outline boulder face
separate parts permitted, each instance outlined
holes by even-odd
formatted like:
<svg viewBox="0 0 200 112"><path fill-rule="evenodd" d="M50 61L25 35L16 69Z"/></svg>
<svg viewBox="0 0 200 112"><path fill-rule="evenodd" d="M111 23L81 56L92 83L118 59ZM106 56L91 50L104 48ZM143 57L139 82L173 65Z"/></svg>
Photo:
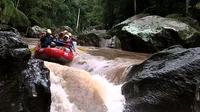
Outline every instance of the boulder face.
<svg viewBox="0 0 200 112"><path fill-rule="evenodd" d="M18 35L12 32L8 31L0 31L0 63L1 61L0 66L4 68L4 69L1 70L8 70L9 67L9 70L14 70L19 68L19 70L22 70L25 66L27 64L28 60L30 57L30 52L27 45L22 42L20 35ZM9 72L11 71L6 71ZM14 67L11 67L12 66Z"/></svg>
<svg viewBox="0 0 200 112"><path fill-rule="evenodd" d="M200 46L200 33L194 28L184 23L171 18L165 18L158 16L147 16L142 18L134 20L129 20L129 19L119 24L112 28L111 33L119 38L121 42L122 49L130 51L143 52L156 52L166 48L173 45L180 44L184 46L185 47L193 47Z"/></svg>
<svg viewBox="0 0 200 112"><path fill-rule="evenodd" d="M200 47L196 48L185 49L180 46L173 46L171 47L152 55L149 59L138 65L133 66L127 75L125 84L122 87L122 93L125 97L126 101L125 108L124 112L200 112L200 97L199 99L200 93Z"/></svg>
<svg viewBox="0 0 200 112"><path fill-rule="evenodd" d="M48 70L42 67L42 63L38 61L30 60L31 53L27 45L22 42L21 37L21 36L13 32L12 32L8 29L10 31L0 31L0 68L1 66L0 73L0 111L3 112L49 112L49 110L43 108L49 108L50 104L51 103L47 102L52 98L49 95L49 89L47 89L47 87L49 88L49 83L46 77L47 77ZM45 107L41 107L40 109L40 106L47 106ZM34 92L36 94L31 94L31 92L33 93ZM38 99L41 100L41 101L37 101ZM43 99L48 98L48 100ZM29 64L27 64L28 62L29 61ZM45 101L45 103L43 102L42 101ZM33 91L36 90L36 92Z"/></svg>
<svg viewBox="0 0 200 112"><path fill-rule="evenodd" d="M42 28L38 26L34 26L30 28L29 28L27 33L27 37L35 38L39 38L40 33L42 32L46 32L46 29L44 28Z"/></svg>
<svg viewBox="0 0 200 112"><path fill-rule="evenodd" d="M66 30L71 33L73 32L72 28L71 28L68 26L61 26L59 27L55 27L51 28L53 32L51 33L56 34L58 34Z"/></svg>
<svg viewBox="0 0 200 112"><path fill-rule="evenodd" d="M0 31L9 31L15 33L16 35L20 35L20 34L17 29L14 28L10 26L4 24L0 24Z"/></svg>
<svg viewBox="0 0 200 112"><path fill-rule="evenodd" d="M176 20L180 21L187 24L188 25L189 25L194 28L198 30L199 32L200 30L200 28L198 20L188 16L185 16L181 14L170 14L165 17L170 18L172 18Z"/></svg>
<svg viewBox="0 0 200 112"><path fill-rule="evenodd" d="M44 68L44 63L42 60L36 59L30 59L28 63L28 65L25 70L22 71L22 76L21 94L23 95L22 98L24 102L23 106L24 112L50 112L51 98L50 86L49 71L45 66Z"/></svg>
<svg viewBox="0 0 200 112"><path fill-rule="evenodd" d="M110 39L111 37L111 36L107 34L106 30L90 30L92 31L83 32L85 33L81 34L77 37L77 41L79 45L86 46L91 46L100 47L101 41L102 39L106 40L104 39Z"/></svg>

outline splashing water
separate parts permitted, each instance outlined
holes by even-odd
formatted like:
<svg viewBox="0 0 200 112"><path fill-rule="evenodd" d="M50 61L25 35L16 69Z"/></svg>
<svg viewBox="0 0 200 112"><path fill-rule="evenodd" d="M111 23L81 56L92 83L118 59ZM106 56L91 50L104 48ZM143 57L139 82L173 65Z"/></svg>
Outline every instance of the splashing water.
<svg viewBox="0 0 200 112"><path fill-rule="evenodd" d="M75 57L71 65L69 66L73 67L83 69L89 72L90 72L91 75L97 75L97 74L105 78L110 82L116 84L121 84L123 81L126 75L126 69L130 66L134 64L137 64L143 62L140 60L135 59L119 58L119 57L112 60L108 60L101 56L95 56L85 53L77 57Z"/></svg>
<svg viewBox="0 0 200 112"><path fill-rule="evenodd" d="M68 99L68 95L66 93L64 89L60 84L62 79L60 77L56 76L55 76L53 72L50 73L51 77L51 86L50 90L51 88L52 97L51 112L82 112L80 111L79 111L75 105L71 103L70 102Z"/></svg>
<svg viewBox="0 0 200 112"><path fill-rule="evenodd" d="M121 96L121 85L116 85L118 86L111 84L113 83L110 83L104 78L99 75L93 75L93 77L92 75L93 79L98 81L101 82L101 83L104 87L105 96L104 97L104 102L108 110L108 112L122 112L123 108L123 103L124 105L125 100L123 96L122 94Z"/></svg>
<svg viewBox="0 0 200 112"><path fill-rule="evenodd" d="M84 48L80 48L84 50L78 52L81 53L76 57L74 59L70 66L70 67L49 62L45 62L45 66L50 70L51 89L52 97L51 112L123 112L123 105L125 101L124 97L121 93L121 87L122 83L114 83L122 81L123 73L127 68L127 67L135 63L135 64L140 63L142 59L138 58L140 60L134 60L118 58L112 60L108 60L103 57L99 56L94 56L89 54L85 52ZM37 39L33 41L34 40L24 39L29 45L31 49L35 46L38 41ZM106 51L109 53L99 52L105 54L110 55L110 51ZM122 53L116 56L121 56L121 54L125 55L123 51ZM128 54L129 56L133 54ZM92 49L92 47L89 48Z"/></svg>
<svg viewBox="0 0 200 112"><path fill-rule="evenodd" d="M106 79L99 75L87 75L87 73L77 69L75 69L68 67L52 63L47 63L46 61L45 65L50 69L51 73L51 83L52 99L51 112L107 112L105 111L112 112L122 112L123 108L124 98L121 94L121 85L116 86L111 83L109 83ZM59 67L61 71L56 71L58 66L58 69Z"/></svg>
<svg viewBox="0 0 200 112"><path fill-rule="evenodd" d="M45 66L46 66L50 69L51 79L51 85L52 99L51 112L123 112L123 105L125 101L124 97L121 93L121 84L116 85L110 76L109 78L108 75L110 75L115 78L117 73L121 78L123 72L129 66L134 63L138 63L142 61L117 58L113 60L108 60L103 57L99 56L95 56L85 53L83 53L78 56L74 58L73 62L71 63L70 67L49 62L45 62ZM119 77L117 80L122 80ZM119 69L121 72L119 74Z"/></svg>
<svg viewBox="0 0 200 112"><path fill-rule="evenodd" d="M104 58L99 56L100 57L95 57L89 54L83 54L79 56L74 59L72 64L70 66L83 69L89 72L93 75L94 75L101 72L102 70L102 68L104 68L108 67L109 63L110 62L107 62Z"/></svg>

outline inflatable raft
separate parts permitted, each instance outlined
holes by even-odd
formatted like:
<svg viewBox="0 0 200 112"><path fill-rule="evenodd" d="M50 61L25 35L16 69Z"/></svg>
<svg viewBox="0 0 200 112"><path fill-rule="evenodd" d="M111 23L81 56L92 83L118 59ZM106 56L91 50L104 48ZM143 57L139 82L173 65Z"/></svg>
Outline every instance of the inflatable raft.
<svg viewBox="0 0 200 112"><path fill-rule="evenodd" d="M48 61L54 62L62 64L66 64L72 61L73 59L73 52L69 51L71 50L65 51L64 50L57 48L36 48L34 56L36 57L34 58L38 58L43 60Z"/></svg>

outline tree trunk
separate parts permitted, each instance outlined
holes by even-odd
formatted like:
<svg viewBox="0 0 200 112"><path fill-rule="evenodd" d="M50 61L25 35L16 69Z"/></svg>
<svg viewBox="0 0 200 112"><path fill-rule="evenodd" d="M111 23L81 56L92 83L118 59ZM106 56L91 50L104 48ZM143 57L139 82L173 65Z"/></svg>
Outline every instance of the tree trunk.
<svg viewBox="0 0 200 112"><path fill-rule="evenodd" d="M78 14L76 27L76 31L78 31L79 23L80 13L80 9L79 7Z"/></svg>

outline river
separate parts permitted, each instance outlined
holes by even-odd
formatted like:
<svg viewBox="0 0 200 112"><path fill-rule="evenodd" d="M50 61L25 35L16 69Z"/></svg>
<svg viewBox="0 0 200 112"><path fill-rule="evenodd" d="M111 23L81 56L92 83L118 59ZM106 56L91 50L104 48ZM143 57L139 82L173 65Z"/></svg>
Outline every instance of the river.
<svg viewBox="0 0 200 112"><path fill-rule="evenodd" d="M145 60L145 59L149 57L149 54L137 53L108 48L99 48L91 47L77 46L77 50L78 54L77 54L72 62L68 65L62 65L50 62L45 61L45 65L50 71L51 89L52 97L51 112L123 112L123 105L125 101L124 97L121 93L121 87L125 78L126 74L131 67L131 65L138 64ZM38 39L30 39L22 39L28 44L31 50L37 43Z"/></svg>

